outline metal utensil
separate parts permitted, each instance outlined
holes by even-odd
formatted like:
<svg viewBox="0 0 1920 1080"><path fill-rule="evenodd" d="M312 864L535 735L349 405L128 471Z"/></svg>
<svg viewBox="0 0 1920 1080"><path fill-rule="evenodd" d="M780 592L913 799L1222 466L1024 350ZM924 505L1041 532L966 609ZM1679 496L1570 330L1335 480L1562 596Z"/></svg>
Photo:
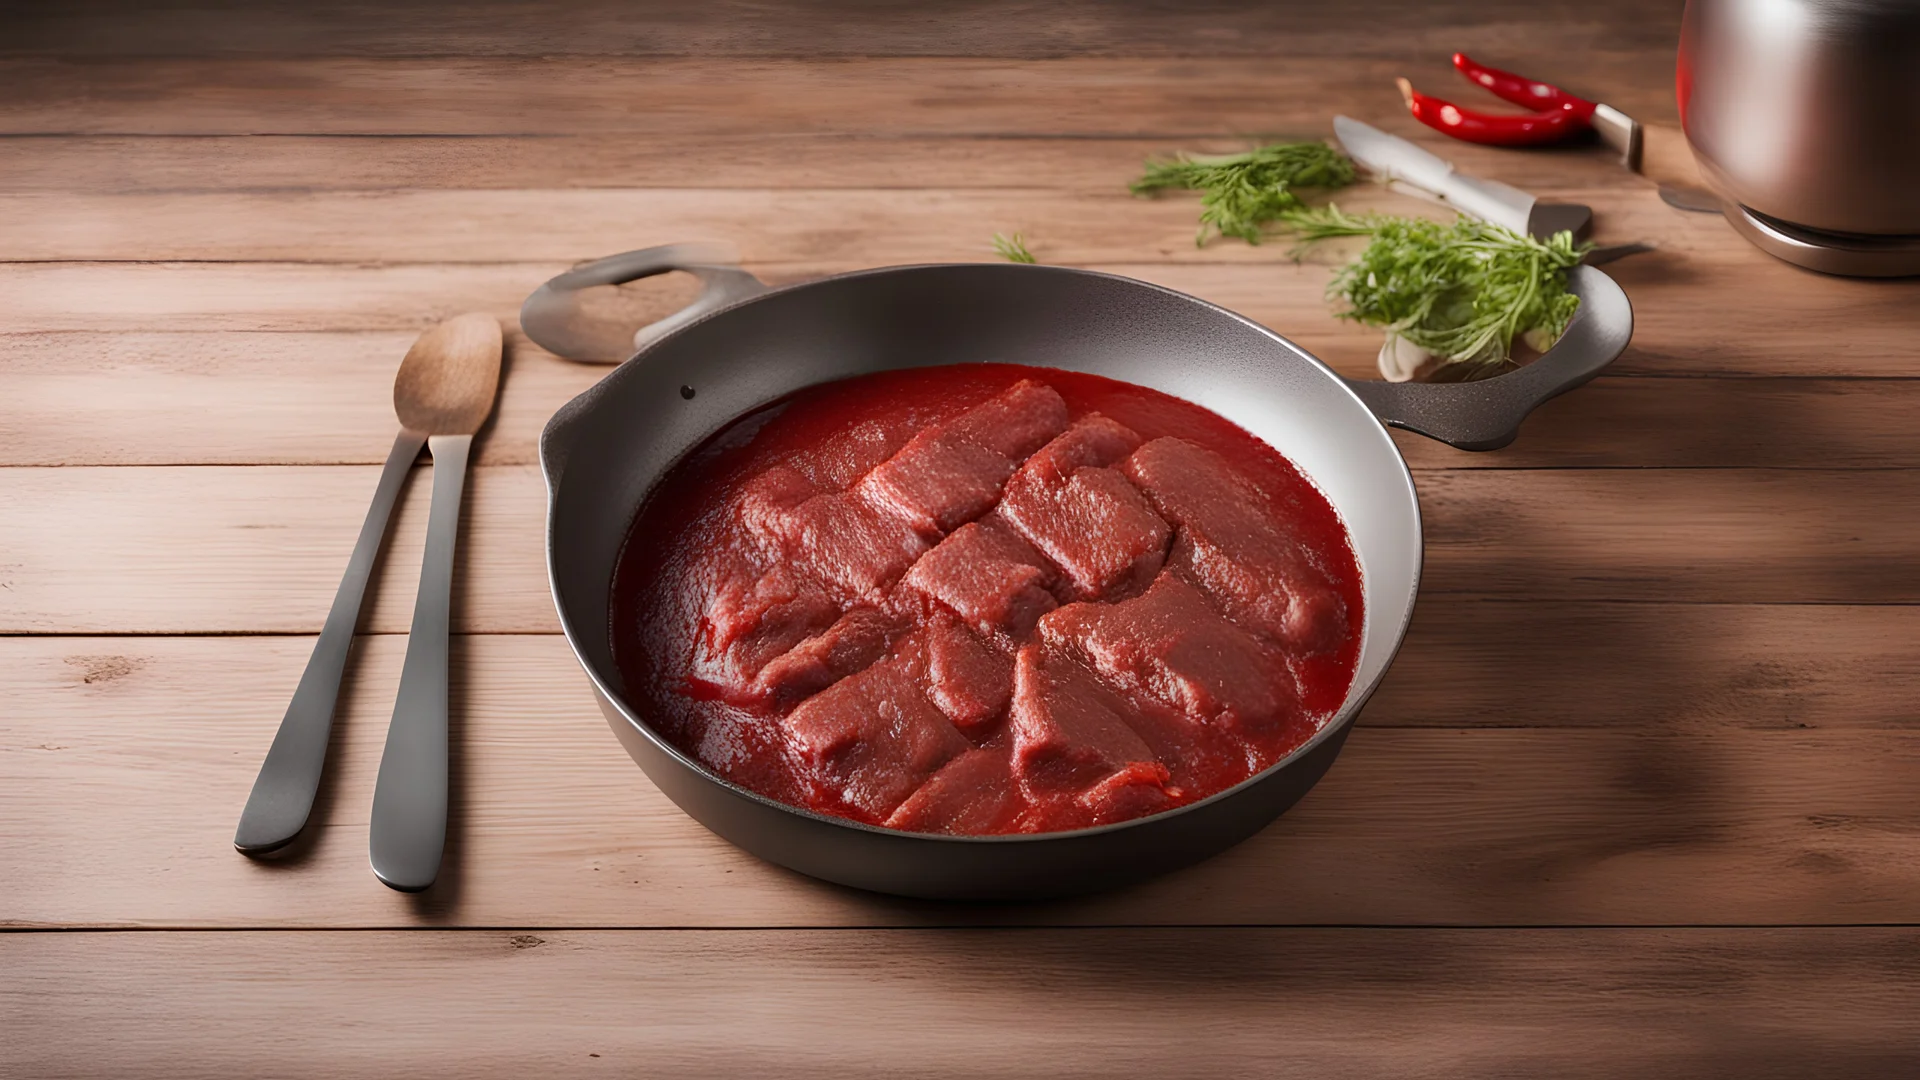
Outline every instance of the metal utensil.
<svg viewBox="0 0 1920 1080"><path fill-rule="evenodd" d="M372 870L383 883L403 891L422 891L435 881L444 848L448 798L448 693L449 627L453 561L466 468L472 439L491 412L498 384L503 342L499 324L490 314L470 313L440 324L419 339L404 360L395 386L395 407L406 429L425 433L434 464L434 484L420 581L399 689L377 780L372 811L369 847Z"/></svg>
<svg viewBox="0 0 1920 1080"><path fill-rule="evenodd" d="M405 427L395 438L358 538L320 636L254 784L234 837L235 849L250 856L276 851L296 838L308 820L322 773L340 684L371 571L401 487L428 437Z"/></svg>
<svg viewBox="0 0 1920 1080"><path fill-rule="evenodd" d="M1452 163L1411 142L1344 115L1334 117L1335 134L1350 157L1371 172L1387 180L1389 188L1442 203L1465 214L1543 240L1562 230L1572 232L1577 239L1584 237L1591 227L1592 211L1582 204L1540 202L1531 194L1501 182L1460 174Z"/></svg>

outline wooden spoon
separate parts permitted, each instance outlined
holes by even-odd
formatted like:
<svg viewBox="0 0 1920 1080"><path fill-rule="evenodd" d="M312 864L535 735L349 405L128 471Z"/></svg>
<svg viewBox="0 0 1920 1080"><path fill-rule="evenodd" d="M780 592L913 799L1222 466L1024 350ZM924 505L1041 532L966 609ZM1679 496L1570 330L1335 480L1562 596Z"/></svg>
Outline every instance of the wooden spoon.
<svg viewBox="0 0 1920 1080"><path fill-rule="evenodd" d="M448 681L450 601L453 564L463 486L472 439L493 409L504 343L498 321L484 313L469 313L441 324L422 336L405 357L395 383L395 408L405 429L424 433L435 465L433 491L420 582L401 679L375 788L370 831L370 860L376 877L401 891L423 891L435 881L444 846L448 799Z"/></svg>
<svg viewBox="0 0 1920 1080"><path fill-rule="evenodd" d="M469 439L490 410L500 362L501 338L497 322L487 315L460 316L423 334L407 355L395 383L395 405L403 425L391 448L371 505L319 639L253 787L235 835L235 848L251 856L275 851L296 838L308 820L323 768L343 671L374 562L398 495L420 451L434 434L460 440L457 450L449 443L436 443L436 521L440 510L439 483L450 473L456 507ZM453 535L448 531L444 542L450 559ZM449 458L458 453L458 468Z"/></svg>

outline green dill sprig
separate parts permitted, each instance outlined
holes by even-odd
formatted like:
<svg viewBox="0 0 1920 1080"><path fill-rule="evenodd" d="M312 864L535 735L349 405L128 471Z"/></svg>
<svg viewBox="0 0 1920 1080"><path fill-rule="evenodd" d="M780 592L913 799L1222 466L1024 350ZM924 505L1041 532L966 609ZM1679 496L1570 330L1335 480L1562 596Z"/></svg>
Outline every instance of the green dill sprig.
<svg viewBox="0 0 1920 1080"><path fill-rule="evenodd" d="M1027 247L1022 234L1015 231L1011 236L995 233L992 239L992 245L996 253L1009 262L1027 264L1037 264L1037 259Z"/></svg>
<svg viewBox="0 0 1920 1080"><path fill-rule="evenodd" d="M1543 352L1564 331L1579 303L1566 286L1566 271L1579 263L1588 249L1563 230L1545 242L1464 215L1451 224L1376 214L1348 215L1332 205L1316 209L1298 209L1284 214L1284 222L1299 238L1302 246L1337 237L1366 236L1372 239L1360 256L1336 275L1328 287L1328 295L1345 303L1341 317L1380 328L1447 361L1475 365L1498 365L1509 361L1514 337L1521 336Z"/></svg>
<svg viewBox="0 0 1920 1080"><path fill-rule="evenodd" d="M1239 154L1208 156L1179 155L1170 160L1146 162L1144 174L1129 188L1137 196L1153 195L1166 190L1198 190L1203 192L1199 232L1195 244L1202 247L1213 235L1235 236L1255 245L1260 242L1264 225L1304 206L1297 192L1301 189L1329 190L1348 186L1357 178L1353 161L1323 142L1275 143Z"/></svg>

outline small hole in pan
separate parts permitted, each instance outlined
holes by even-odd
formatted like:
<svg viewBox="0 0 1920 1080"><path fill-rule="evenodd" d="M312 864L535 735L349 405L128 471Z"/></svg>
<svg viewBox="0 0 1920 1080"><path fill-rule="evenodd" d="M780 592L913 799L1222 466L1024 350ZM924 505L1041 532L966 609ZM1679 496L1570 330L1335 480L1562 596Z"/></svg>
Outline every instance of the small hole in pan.
<svg viewBox="0 0 1920 1080"><path fill-rule="evenodd" d="M682 385L679 391L681 398L688 400L692 400L696 394L695 388L690 385Z"/></svg>

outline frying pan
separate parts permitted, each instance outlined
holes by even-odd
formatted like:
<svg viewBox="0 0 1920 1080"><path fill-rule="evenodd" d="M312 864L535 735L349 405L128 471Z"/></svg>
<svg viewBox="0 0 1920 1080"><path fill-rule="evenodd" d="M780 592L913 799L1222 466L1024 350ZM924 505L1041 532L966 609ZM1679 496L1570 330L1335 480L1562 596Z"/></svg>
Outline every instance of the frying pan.
<svg viewBox="0 0 1920 1080"><path fill-rule="evenodd" d="M1532 364L1494 379L1462 384L1347 382L1304 350L1252 321L1199 299L1137 280L1076 269L1014 264L944 264L877 269L772 289L700 245L673 245L612 256L553 279L528 298L521 325L532 340L565 357L626 361L554 415L539 445L549 496L547 547L550 579L561 623L617 738L659 789L710 830L757 856L816 877L885 893L948 899L1024 899L1104 889L1202 860L1248 837L1290 807L1326 772L1400 644L1414 604L1422 560L1422 530L1412 477L1385 427L1402 427L1472 451L1504 446L1533 407L1590 379L1624 349L1632 330L1632 309L1617 283L1590 266L1568 272L1579 310L1557 345ZM1284 760L1227 791L1157 815L1090 829L1033 835L958 837L898 832L819 814L772 800L718 778L659 735L623 695L609 630L610 590L616 559L642 500L668 467L731 419L805 386L884 369L993 361L1089 372L1156 389L1211 409L1274 446L1317 484L1345 520L1363 573L1365 616L1355 680L1344 704L1320 732ZM702 278L704 290L691 307L652 327L612 331L583 312L578 291L676 270Z"/></svg>

